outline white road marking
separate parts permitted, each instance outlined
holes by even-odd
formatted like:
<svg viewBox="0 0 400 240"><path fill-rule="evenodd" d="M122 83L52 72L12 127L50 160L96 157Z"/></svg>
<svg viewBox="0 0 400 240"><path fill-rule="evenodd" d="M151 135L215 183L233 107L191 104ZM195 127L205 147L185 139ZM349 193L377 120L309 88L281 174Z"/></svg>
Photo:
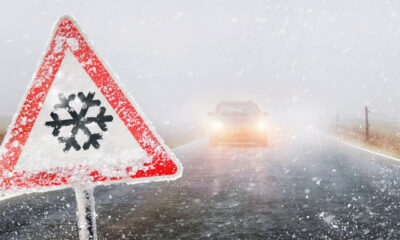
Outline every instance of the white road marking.
<svg viewBox="0 0 400 240"><path fill-rule="evenodd" d="M189 147L193 145L195 145L201 142L206 141L206 138L202 138L195 140L191 142L185 144L172 149L172 151L178 151L185 148Z"/></svg>
<svg viewBox="0 0 400 240"><path fill-rule="evenodd" d="M396 161L400 162L400 159L395 157L378 152L365 148L364 148L360 146L343 141L337 140L339 142L343 144L357 149L374 155L382 157Z"/></svg>

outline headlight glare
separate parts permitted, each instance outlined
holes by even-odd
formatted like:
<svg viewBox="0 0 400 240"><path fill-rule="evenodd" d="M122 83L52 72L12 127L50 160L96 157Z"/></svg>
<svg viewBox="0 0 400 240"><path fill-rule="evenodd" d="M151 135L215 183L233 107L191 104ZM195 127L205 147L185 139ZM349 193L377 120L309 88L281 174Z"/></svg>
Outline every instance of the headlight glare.
<svg viewBox="0 0 400 240"><path fill-rule="evenodd" d="M220 122L217 121L213 123L213 128L216 129L221 129L223 126L224 125Z"/></svg>
<svg viewBox="0 0 400 240"><path fill-rule="evenodd" d="M257 128L261 130L264 130L265 128L265 123L262 121L261 121L257 123Z"/></svg>

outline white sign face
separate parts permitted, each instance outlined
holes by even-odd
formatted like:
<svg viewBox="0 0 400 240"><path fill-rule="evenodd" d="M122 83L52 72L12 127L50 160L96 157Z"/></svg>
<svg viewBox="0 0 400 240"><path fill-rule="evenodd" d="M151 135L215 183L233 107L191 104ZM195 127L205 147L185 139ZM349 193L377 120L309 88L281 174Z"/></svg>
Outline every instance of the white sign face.
<svg viewBox="0 0 400 240"><path fill-rule="evenodd" d="M16 116L2 147L0 162L0 187L6 190L14 188L25 188L67 185L85 182L108 182L112 181L141 182L176 179L181 176L182 169L180 163L145 120L144 116L132 99L128 98L114 77L95 54L74 22L70 17L64 17L59 21L49 47L24 101Z"/></svg>
<svg viewBox="0 0 400 240"><path fill-rule="evenodd" d="M144 163L152 163L146 153L140 146L105 98L68 48L65 56L39 113L34 126L15 167L15 171L26 171L33 172L48 171L53 168L62 167L70 168L80 165L98 169L103 175L111 177L116 175L112 172L107 172L113 169L111 165L120 166L124 169L134 163L138 170L145 170ZM80 95L86 98L92 96L93 107L81 101ZM62 99L67 100L68 103L61 107ZM98 116L101 112L104 108L103 119ZM53 120L52 115L58 117L59 121ZM53 135L56 127L59 133ZM93 138L94 142L87 143ZM82 107L87 105L87 109ZM91 119L94 121L86 121Z"/></svg>

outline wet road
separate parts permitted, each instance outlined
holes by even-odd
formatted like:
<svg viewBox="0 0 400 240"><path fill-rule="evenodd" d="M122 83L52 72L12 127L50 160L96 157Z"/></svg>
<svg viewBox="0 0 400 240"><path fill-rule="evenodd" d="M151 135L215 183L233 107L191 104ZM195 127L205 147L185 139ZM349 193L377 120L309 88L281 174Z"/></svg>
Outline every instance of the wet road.
<svg viewBox="0 0 400 240"><path fill-rule="evenodd" d="M174 150L184 165L184 176L177 181L130 185L116 185L97 187L95 192L99 239L293 239L400 239L400 163L351 148L314 132L288 134L272 140L268 148L245 146L224 146L213 148L209 147L206 141L200 141ZM78 239L75 213L76 207L73 190L68 190L24 195L0 202L0 239Z"/></svg>

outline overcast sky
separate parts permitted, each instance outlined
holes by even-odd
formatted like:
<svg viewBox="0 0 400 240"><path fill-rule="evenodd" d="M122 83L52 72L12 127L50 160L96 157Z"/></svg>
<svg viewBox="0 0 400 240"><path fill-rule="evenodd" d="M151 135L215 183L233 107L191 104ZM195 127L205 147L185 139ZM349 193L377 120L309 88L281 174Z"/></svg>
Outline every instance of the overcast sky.
<svg viewBox="0 0 400 240"><path fill-rule="evenodd" d="M200 119L221 100L255 100L267 111L277 118L322 118L332 118L338 113L350 116L362 113L363 106L367 104L375 111L395 116L400 112L400 1L355 0L307 1L284 0L280 1L218 1L214 0L190 1L171 0L115 1L6 1L0 9L0 115L14 113L47 43L53 25L60 15L69 14L74 16L97 50L120 78L150 119L156 122L181 119L189 121Z"/></svg>

